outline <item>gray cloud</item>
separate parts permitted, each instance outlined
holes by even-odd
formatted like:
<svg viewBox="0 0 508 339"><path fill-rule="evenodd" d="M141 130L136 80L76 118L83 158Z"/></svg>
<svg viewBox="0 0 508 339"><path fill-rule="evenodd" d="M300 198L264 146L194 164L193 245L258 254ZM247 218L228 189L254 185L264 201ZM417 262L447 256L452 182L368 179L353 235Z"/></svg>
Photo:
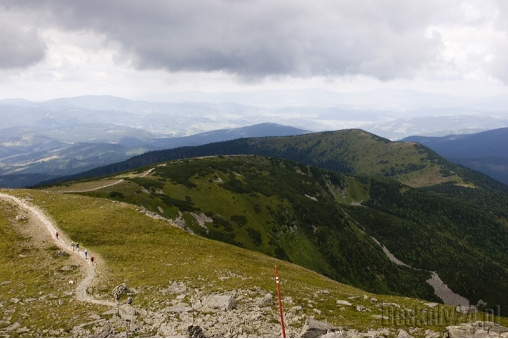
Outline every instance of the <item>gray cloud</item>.
<svg viewBox="0 0 508 339"><path fill-rule="evenodd" d="M314 76L336 76L362 74L374 76L382 80L413 77L416 73L434 64L441 47L441 37L437 34L426 36L426 28L455 3L449 1L444 8L440 1L413 2L402 0L376 1L273 1L269 0L233 1L153 1L147 2L118 0L102 1L12 1L11 5L22 11L38 12L37 27L55 27L66 30L87 30L102 35L121 46L121 53L128 57L136 69L164 69L172 72L185 71L223 71L248 81L273 76L309 77ZM33 30L29 35L36 41L36 34ZM29 41L28 36L23 36L21 41Z"/></svg>
<svg viewBox="0 0 508 339"><path fill-rule="evenodd" d="M508 84L508 63L505 61L508 60L508 22L506 19L508 16L508 3L505 1L498 1L497 4L499 10L496 23L497 28L502 31L506 32L504 36L504 41L495 46L494 47L495 56L493 60L487 68L487 69L492 76L500 80L505 84Z"/></svg>
<svg viewBox="0 0 508 339"><path fill-rule="evenodd" d="M46 51L46 45L35 28L21 26L14 20L12 16L8 17L9 8L5 7L0 10L0 69L24 68L37 63L43 59Z"/></svg>

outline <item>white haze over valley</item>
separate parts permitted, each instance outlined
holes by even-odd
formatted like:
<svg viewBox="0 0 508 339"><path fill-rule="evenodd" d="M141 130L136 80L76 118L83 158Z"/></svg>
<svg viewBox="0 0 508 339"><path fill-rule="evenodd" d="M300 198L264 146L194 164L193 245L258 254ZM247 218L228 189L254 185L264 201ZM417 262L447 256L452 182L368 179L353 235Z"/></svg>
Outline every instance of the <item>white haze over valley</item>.
<svg viewBox="0 0 508 339"><path fill-rule="evenodd" d="M360 128L394 140L410 135L444 135L452 133L470 133L507 126L508 122L508 6L505 1L464 1L460 0L412 2L398 0L382 1L272 1L258 0L238 2L222 1L152 1L148 3L115 0L107 1L65 2L50 0L5 0L0 7L0 115L11 117L0 122L0 129L33 125L34 109L49 119L66 114L66 119L40 125L36 132L50 127L54 130L75 123L104 123L139 129L157 136L183 136L224 128L234 128L266 122L271 122L314 131ZM85 140L94 141L96 127L82 125ZM103 113L103 118L86 119L84 109Z"/></svg>

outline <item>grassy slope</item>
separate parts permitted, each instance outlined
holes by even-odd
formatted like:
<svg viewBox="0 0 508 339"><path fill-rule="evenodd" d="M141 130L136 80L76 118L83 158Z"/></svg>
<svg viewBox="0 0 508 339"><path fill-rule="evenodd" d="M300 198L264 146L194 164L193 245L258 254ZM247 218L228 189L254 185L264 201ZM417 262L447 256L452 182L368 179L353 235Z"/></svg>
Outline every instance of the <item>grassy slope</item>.
<svg viewBox="0 0 508 339"><path fill-rule="evenodd" d="M293 158L291 153L296 152L306 153L307 162L320 167L341 170L341 168L333 168L333 161L343 161L346 172L370 176L378 176L389 177L415 187L424 186L450 181L462 182L456 174L445 178L440 171L443 166L429 159L427 151L414 143L391 142L388 140L366 132L362 130L341 130L343 131L317 133L294 137L260 140L260 144L276 150L289 158Z"/></svg>
<svg viewBox="0 0 508 339"><path fill-rule="evenodd" d="M433 290L423 282L429 278L430 274L397 266L391 263L374 241L343 213L335 201L337 195L343 201L360 198L351 193L345 194L347 182L353 181L335 172L326 172L327 177L322 177L320 170L285 160L246 156L188 160L158 167L145 178L136 178L104 190L86 193L92 196L108 196L144 207L167 218L176 219L181 211L188 226L198 234L290 261L326 275L336 280L379 293L393 293L432 299ZM190 213L203 213L214 219L203 228ZM355 181L354 189L360 184Z"/></svg>
<svg viewBox="0 0 508 339"><path fill-rule="evenodd" d="M314 315L317 319L326 319L336 325L365 329L392 326L372 317L373 313L381 315L381 311L373 307L369 300L357 299L355 303L371 308L373 312L357 312L354 307L338 308L335 301L353 296L363 296L365 292L336 282L295 265L241 248L189 234L160 220L153 220L140 213L135 206L91 197L58 194L39 191L10 191L19 197L30 197L35 205L41 206L72 239L87 247L91 253L99 253L105 262L100 275L93 287L93 294L109 300L111 288L123 282L139 290L135 297L137 306L154 310L161 308L174 296L162 294L161 290L173 281L185 281L189 286L207 291L229 291L238 289L275 291L273 267L277 264L281 278L283 296L293 298L295 305L302 306L305 313ZM73 325L85 321L87 316L101 312L101 308L89 304L75 303L68 297L60 307L55 300L48 303L28 302L28 297L38 297L38 291L55 292L67 277L62 278L55 276L62 259L52 257L44 258L44 266L33 265L34 261L40 262L45 250L22 245L24 240L9 220L14 216L2 207L0 222L2 236L1 249L13 256L0 259L1 280L10 279L10 284L0 287L0 301L5 309L14 308L11 320L20 321L22 326L28 326L42 335L65 336ZM421 301L400 297L369 294L382 302L396 303L407 309L426 308ZM323 288L329 292L318 298L312 296ZM443 325L425 326L424 329L443 330ZM45 329L54 329L61 326L64 332L41 332ZM8 300L17 297L23 302L23 307ZM452 322L468 320L455 314ZM394 327L407 327L414 326L403 322ZM28 256L28 260L18 256L18 252ZM323 310L322 315L316 314L313 309ZM313 304L308 303L309 298L314 300Z"/></svg>
<svg viewBox="0 0 508 339"><path fill-rule="evenodd" d="M506 245L508 241L507 222L496 213L483 211L477 207L458 200L419 191L392 180L351 177L284 160L248 156L183 160L157 167L145 178L134 178L121 184L86 194L99 197L109 197L143 206L167 218L176 219L180 210L188 226L196 233L291 261L343 282L374 291L386 293L399 293L430 298L429 291L422 289L425 272L400 269L391 264L368 236L373 235L385 244L400 259L414 267L437 271L452 289L476 302L481 298L491 305L508 303L503 293L507 276ZM208 234L197 222L190 213L205 213L214 219L207 224ZM364 207L349 206L361 201Z"/></svg>

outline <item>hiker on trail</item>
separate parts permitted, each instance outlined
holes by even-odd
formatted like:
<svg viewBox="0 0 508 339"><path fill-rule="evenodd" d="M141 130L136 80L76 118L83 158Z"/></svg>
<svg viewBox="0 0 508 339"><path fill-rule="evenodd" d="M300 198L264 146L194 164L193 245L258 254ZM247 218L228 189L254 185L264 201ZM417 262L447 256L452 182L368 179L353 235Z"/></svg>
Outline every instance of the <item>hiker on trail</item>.
<svg viewBox="0 0 508 339"><path fill-rule="evenodd" d="M77 242L75 246L77 251L79 252L79 242L78 244Z"/></svg>
<svg viewBox="0 0 508 339"><path fill-rule="evenodd" d="M86 249L84 251L85 260L87 260L87 255L88 253Z"/></svg>
<svg viewBox="0 0 508 339"><path fill-rule="evenodd" d="M132 298L133 297L129 296L127 302L129 306L132 304Z"/></svg>
<svg viewBox="0 0 508 339"><path fill-rule="evenodd" d="M76 246L74 242L72 242L71 245L73 252L75 250L75 246Z"/></svg>
<svg viewBox="0 0 508 339"><path fill-rule="evenodd" d="M58 241L59 237L59 232L57 231L55 235L56 235L56 238Z"/></svg>
<svg viewBox="0 0 508 339"><path fill-rule="evenodd" d="M91 256L90 261L91 259L92 266L94 263L94 258L95 260L94 256Z"/></svg>

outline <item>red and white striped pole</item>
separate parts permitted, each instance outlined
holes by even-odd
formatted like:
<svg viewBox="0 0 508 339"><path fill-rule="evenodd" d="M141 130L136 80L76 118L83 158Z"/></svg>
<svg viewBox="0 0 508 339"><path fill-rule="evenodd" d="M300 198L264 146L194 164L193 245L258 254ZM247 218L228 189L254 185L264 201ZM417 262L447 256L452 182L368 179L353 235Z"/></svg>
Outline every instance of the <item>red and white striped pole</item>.
<svg viewBox="0 0 508 339"><path fill-rule="evenodd" d="M278 269L276 265L275 268L276 282L277 288L278 298L280 314L281 324L282 328L282 332L283 338L286 338L285 328L284 323L283 314L281 297L280 290L280 284L278 276Z"/></svg>

